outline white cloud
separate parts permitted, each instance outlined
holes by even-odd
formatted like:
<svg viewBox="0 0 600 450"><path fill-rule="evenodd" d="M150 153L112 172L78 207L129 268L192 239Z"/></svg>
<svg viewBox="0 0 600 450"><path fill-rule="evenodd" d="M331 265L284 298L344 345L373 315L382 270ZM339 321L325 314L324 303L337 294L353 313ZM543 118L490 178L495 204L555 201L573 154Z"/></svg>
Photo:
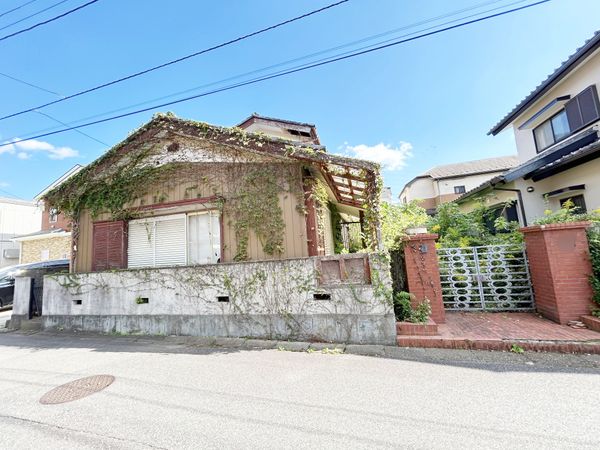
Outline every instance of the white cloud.
<svg viewBox="0 0 600 450"><path fill-rule="evenodd" d="M406 166L406 160L412 156L412 144L405 142L400 142L397 147L382 143L371 146L363 144L352 146L346 144L343 148L345 154L359 158L376 162L382 165L384 169L393 171L401 169Z"/></svg>
<svg viewBox="0 0 600 450"><path fill-rule="evenodd" d="M20 142L18 138L15 138L11 143L7 142L3 143L7 145L0 146L0 153L16 154L18 158L23 160L31 158L32 154L36 152L45 152L49 158L58 160L62 159L75 157L79 156L78 151L68 147L57 147L45 141L33 140L28 140Z"/></svg>
<svg viewBox="0 0 600 450"><path fill-rule="evenodd" d="M0 187L8 187L11 185L7 182L0 181Z"/></svg>

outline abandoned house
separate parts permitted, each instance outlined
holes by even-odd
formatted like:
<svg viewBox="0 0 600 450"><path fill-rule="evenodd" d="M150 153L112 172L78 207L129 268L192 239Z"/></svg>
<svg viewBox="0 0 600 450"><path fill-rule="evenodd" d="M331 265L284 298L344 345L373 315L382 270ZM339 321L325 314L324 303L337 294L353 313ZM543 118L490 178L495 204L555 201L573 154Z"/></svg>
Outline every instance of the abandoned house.
<svg viewBox="0 0 600 450"><path fill-rule="evenodd" d="M44 201L72 219L71 274L45 280L43 318L46 327L58 326L92 330L204 335L281 337L300 336L336 341L373 342L393 342L394 321L388 294L389 275L377 253L366 252L379 249L378 207L380 180L376 163L329 154L319 142L314 125L262 117L254 114L235 128L225 128L160 114L71 178L45 195Z"/></svg>

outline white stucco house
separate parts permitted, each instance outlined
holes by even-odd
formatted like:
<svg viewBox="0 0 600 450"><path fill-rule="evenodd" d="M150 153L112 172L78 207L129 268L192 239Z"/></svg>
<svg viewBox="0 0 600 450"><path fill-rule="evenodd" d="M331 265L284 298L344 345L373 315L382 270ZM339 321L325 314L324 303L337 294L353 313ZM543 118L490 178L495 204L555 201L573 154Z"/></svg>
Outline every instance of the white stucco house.
<svg viewBox="0 0 600 450"><path fill-rule="evenodd" d="M467 208L478 197L485 197L490 205L512 199L517 202L520 222L525 225L544 215L545 210L556 210L569 199L579 208L579 212L586 212L600 208L600 105L598 95L600 80L600 32L596 34L577 50L491 129L489 134L496 135L507 129L513 129L518 152L519 165L483 183L459 198L457 202Z"/></svg>
<svg viewBox="0 0 600 450"><path fill-rule="evenodd" d="M9 198L0 198L0 268L18 264L20 255L19 244L11 240L17 235L39 231L41 226L41 211L37 206L35 202Z"/></svg>
<svg viewBox="0 0 600 450"><path fill-rule="evenodd" d="M399 197L401 203L407 203L414 200L418 200L420 205L427 210L429 214L433 214L438 205L458 199L464 193L501 174L518 164L518 158L513 155L497 157L437 166L430 169L409 181L402 190Z"/></svg>

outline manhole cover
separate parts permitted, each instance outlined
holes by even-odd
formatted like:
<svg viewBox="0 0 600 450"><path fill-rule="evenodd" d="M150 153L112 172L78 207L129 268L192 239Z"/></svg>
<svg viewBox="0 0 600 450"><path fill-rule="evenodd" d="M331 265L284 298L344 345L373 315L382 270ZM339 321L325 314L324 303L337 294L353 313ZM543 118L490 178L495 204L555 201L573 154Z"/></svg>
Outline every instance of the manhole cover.
<svg viewBox="0 0 600 450"><path fill-rule="evenodd" d="M80 399L102 390L112 384L115 378L111 375L96 375L89 377L78 379L55 388L43 395L40 400L40 404L58 404L72 401Z"/></svg>

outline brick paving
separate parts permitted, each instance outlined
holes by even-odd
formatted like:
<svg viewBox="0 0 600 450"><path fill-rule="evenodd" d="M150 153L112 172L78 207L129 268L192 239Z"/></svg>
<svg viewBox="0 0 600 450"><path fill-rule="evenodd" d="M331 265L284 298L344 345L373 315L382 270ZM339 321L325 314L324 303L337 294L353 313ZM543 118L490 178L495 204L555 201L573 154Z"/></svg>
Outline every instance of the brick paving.
<svg viewBox="0 0 600 450"><path fill-rule="evenodd" d="M399 346L414 347L457 348L493 350L509 350L514 343L527 350L544 351L600 353L600 333L587 329L575 329L565 325L560 325L537 315L533 313L475 313L447 312L446 317L446 323L438 325L438 336L398 336L397 341Z"/></svg>

